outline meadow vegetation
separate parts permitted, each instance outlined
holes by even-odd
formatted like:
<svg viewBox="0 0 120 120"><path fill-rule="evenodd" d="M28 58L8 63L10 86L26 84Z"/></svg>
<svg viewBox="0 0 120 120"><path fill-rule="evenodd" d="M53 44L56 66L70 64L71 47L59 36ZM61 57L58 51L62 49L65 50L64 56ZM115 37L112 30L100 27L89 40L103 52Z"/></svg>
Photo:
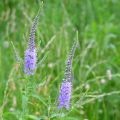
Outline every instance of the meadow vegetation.
<svg viewBox="0 0 120 120"><path fill-rule="evenodd" d="M40 8L41 4L41 0L0 0L0 120L120 120L120 1L118 0L43 0L43 6L40 12L41 12L35 35L35 42L37 50L37 68L35 74L30 76L24 73L24 53L27 47L31 25ZM79 41L75 52L72 65L72 69L73 79L71 104L69 111L63 108L59 110L58 107L58 98L61 84L64 77L65 64L70 50L75 40Z"/></svg>

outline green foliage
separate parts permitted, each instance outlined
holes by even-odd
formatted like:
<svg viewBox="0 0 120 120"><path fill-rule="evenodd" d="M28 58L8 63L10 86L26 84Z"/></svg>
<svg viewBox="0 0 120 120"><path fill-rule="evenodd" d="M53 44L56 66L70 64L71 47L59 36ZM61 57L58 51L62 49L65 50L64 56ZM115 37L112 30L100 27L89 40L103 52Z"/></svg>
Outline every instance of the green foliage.
<svg viewBox="0 0 120 120"><path fill-rule="evenodd" d="M40 18L36 34L36 46L38 50L38 67L35 76L27 76L23 74L24 62L24 51L27 46L31 24L34 18L37 14L41 4L41 0L0 0L0 120L88 120L119 120L120 118L120 72L120 36L120 1L118 0L48 0L44 0ZM73 61L73 74L74 74L72 98L71 104L71 108L68 112L64 109L58 111L57 107L58 103L58 98L60 85L64 76L65 62L70 49L74 41L78 37L79 45L75 53ZM15 53L21 58L21 62L16 62ZM78 30L78 36L75 35Z"/></svg>

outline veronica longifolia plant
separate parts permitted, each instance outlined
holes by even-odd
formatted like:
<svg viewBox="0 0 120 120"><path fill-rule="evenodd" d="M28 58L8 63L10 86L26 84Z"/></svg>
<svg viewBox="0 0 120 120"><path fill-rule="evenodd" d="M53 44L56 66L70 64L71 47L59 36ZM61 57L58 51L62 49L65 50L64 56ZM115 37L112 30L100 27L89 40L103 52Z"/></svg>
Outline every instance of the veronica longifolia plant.
<svg viewBox="0 0 120 120"><path fill-rule="evenodd" d="M64 78L61 85L59 99L58 98L59 104L58 109L62 109L60 108L64 107L68 110L70 107L70 102L72 91L72 61L74 54L77 44L77 43L76 41L73 45L69 55L68 56L66 63L65 73Z"/></svg>
<svg viewBox="0 0 120 120"><path fill-rule="evenodd" d="M32 25L30 33L30 37L28 42L28 46L25 52L25 62L24 60L25 64L24 72L29 75L33 75L36 69L37 56L35 44L35 33L38 21L39 15L39 13L35 18Z"/></svg>

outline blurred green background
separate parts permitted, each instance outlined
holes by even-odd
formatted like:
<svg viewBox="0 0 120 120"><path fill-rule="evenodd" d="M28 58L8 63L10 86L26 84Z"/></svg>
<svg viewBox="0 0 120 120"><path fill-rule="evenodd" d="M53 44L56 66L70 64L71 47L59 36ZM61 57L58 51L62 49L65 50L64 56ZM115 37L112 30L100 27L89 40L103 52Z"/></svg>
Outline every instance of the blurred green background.
<svg viewBox="0 0 120 120"><path fill-rule="evenodd" d="M0 120L120 120L120 1L118 0L44 0L40 18L36 33L36 46L38 50L38 67L34 76L26 76L23 72L24 66L24 52L27 46L27 43L29 39L29 33L32 22L37 14L42 2L41 0L0 0ZM59 91L62 80L64 77L65 62L68 54L73 43L78 37L79 45L76 50L73 62L73 72L74 76L72 97L71 102L71 109L68 111L64 109L59 111L57 108ZM17 62L15 58L16 53L23 61ZM78 31L78 36L76 35L76 31Z"/></svg>

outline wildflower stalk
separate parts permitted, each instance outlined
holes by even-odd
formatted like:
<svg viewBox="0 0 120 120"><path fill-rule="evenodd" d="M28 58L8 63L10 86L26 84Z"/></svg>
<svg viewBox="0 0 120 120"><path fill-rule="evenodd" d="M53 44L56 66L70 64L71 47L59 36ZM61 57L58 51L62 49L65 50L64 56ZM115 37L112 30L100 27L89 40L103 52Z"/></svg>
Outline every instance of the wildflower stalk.
<svg viewBox="0 0 120 120"><path fill-rule="evenodd" d="M63 81L61 85L59 98L58 102L59 100L59 104L58 109L62 109L60 108L64 107L68 110L70 107L70 102L72 91L72 60L76 49L77 43L76 41L75 41L69 54L67 59L66 64L65 73Z"/></svg>
<svg viewBox="0 0 120 120"><path fill-rule="evenodd" d="M72 62L74 55L77 45L77 44L76 40L73 44L73 45L68 56L66 63L65 73L64 75L65 77L64 76L64 81L67 81L72 82Z"/></svg>
<svg viewBox="0 0 120 120"><path fill-rule="evenodd" d="M32 25L30 33L30 35L28 45L27 51L26 49L25 54L25 67L24 72L29 75L33 75L36 69L37 56L35 44L35 32L36 30L39 17L39 12L38 14L35 18Z"/></svg>

